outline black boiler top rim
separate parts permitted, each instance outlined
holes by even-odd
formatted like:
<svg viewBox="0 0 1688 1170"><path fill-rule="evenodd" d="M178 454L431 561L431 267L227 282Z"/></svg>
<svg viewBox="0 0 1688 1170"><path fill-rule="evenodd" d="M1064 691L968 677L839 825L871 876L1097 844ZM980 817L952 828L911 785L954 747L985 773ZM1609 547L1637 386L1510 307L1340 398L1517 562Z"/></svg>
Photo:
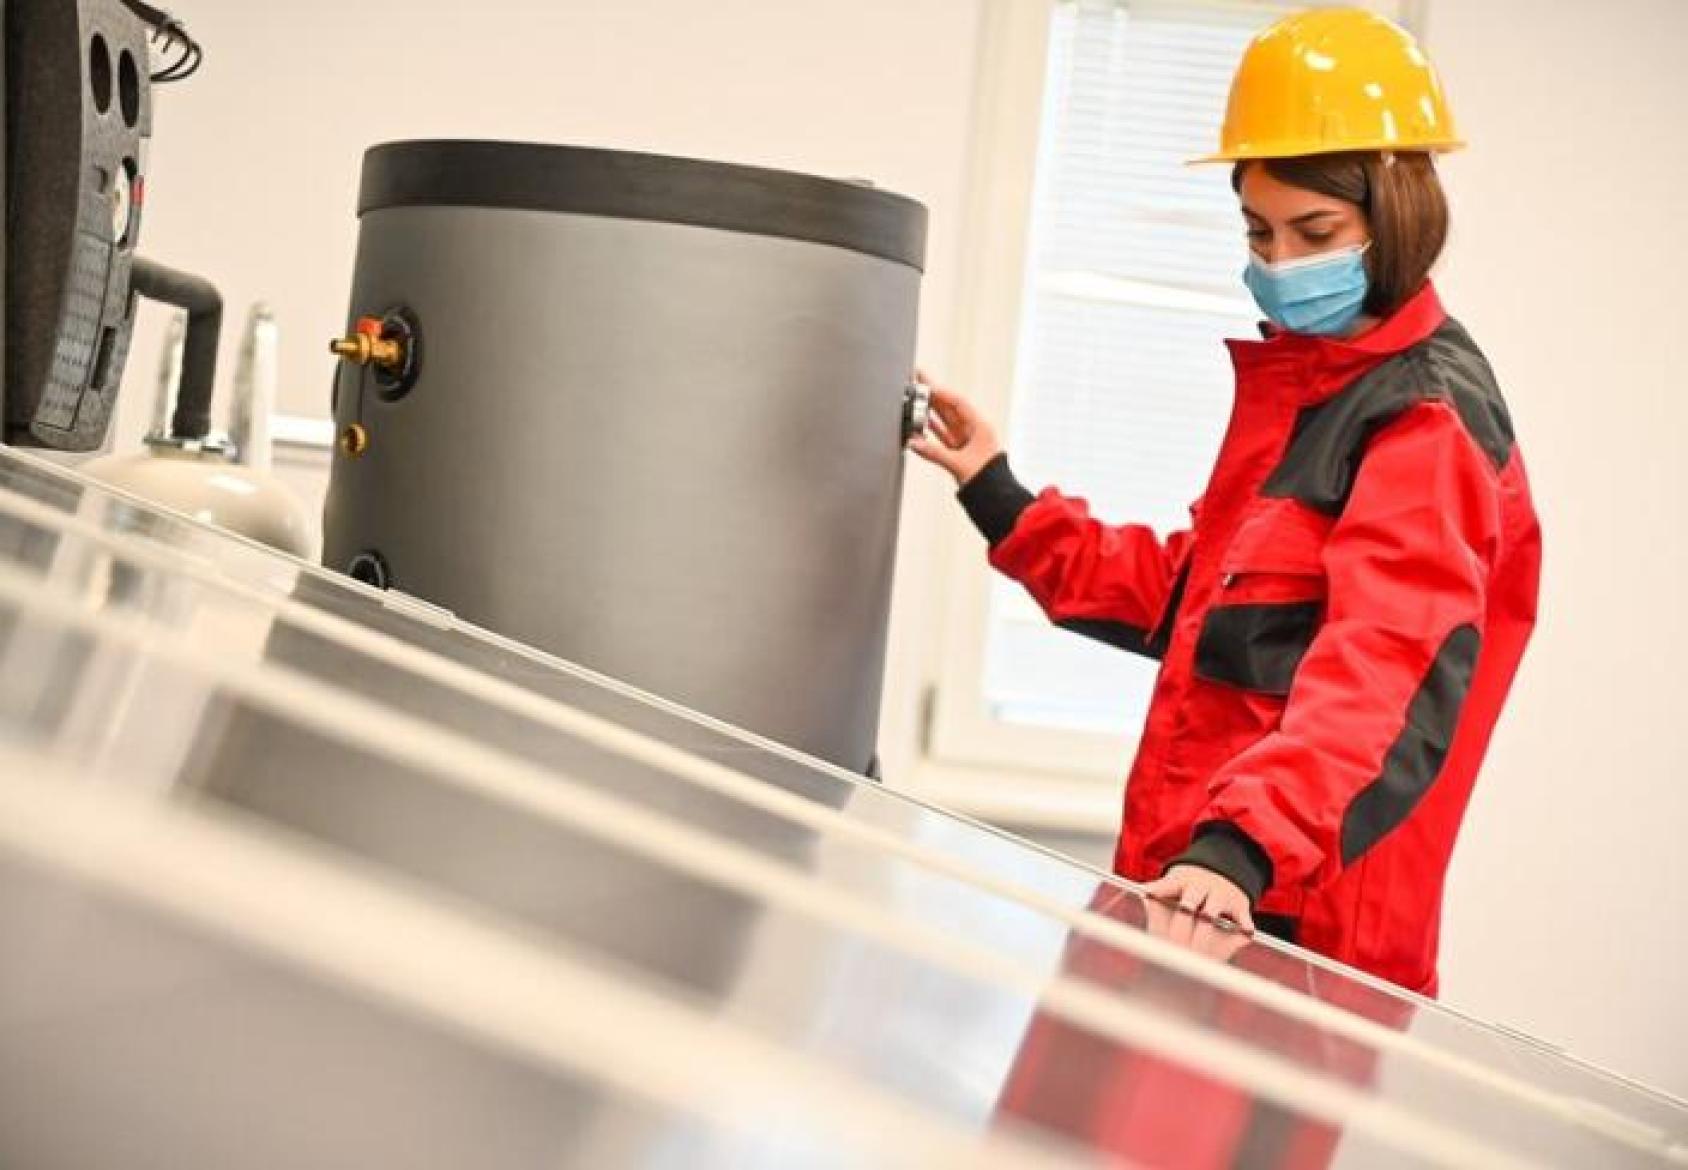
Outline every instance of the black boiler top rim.
<svg viewBox="0 0 1688 1170"><path fill-rule="evenodd" d="M575 146L475 140L421 140L386 143L369 148L364 157L358 215L389 208L439 206L547 211L693 225L832 245L923 269L928 211L914 200L861 183L749 166L644 153Z"/></svg>

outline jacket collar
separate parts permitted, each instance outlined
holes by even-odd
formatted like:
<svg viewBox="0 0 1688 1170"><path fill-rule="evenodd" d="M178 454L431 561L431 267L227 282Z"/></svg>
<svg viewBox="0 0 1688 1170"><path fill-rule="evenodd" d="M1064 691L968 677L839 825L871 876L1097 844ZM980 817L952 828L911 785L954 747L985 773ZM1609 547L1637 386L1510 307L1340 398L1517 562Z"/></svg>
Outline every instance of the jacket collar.
<svg viewBox="0 0 1688 1170"><path fill-rule="evenodd" d="M1263 323L1264 340L1231 340L1227 341L1241 382L1256 368L1292 364L1300 375L1297 397L1305 401L1318 401L1338 392L1367 370L1425 340L1443 324L1447 316L1433 285L1429 281L1387 318L1353 338L1330 338L1291 333Z"/></svg>

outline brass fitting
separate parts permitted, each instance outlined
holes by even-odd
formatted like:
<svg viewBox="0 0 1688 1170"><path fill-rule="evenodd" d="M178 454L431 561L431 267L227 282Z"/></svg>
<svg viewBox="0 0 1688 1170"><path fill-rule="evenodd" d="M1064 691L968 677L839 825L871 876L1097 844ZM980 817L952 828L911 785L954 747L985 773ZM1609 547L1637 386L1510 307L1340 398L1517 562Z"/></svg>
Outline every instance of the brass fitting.
<svg viewBox="0 0 1688 1170"><path fill-rule="evenodd" d="M355 331L346 337L331 341L330 351L344 360L360 366L372 365L391 374L400 374L405 368L405 352L402 340L383 336L383 322L374 318L362 318L357 323Z"/></svg>
<svg viewBox="0 0 1688 1170"><path fill-rule="evenodd" d="M353 423L344 427L340 433L338 443L341 452L348 457L357 458L366 451L369 445L368 431L360 424Z"/></svg>

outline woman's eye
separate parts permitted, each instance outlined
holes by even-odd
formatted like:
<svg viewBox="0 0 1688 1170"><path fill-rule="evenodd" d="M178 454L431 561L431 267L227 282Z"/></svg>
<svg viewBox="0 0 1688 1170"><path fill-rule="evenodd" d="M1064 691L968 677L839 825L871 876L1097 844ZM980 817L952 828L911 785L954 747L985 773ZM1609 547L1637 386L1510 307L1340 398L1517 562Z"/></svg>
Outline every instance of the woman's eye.
<svg viewBox="0 0 1688 1170"><path fill-rule="evenodd" d="M1269 229L1261 228L1251 228L1246 230L1245 235L1251 241L1263 241L1269 238L1271 233Z"/></svg>
<svg viewBox="0 0 1688 1170"><path fill-rule="evenodd" d="M1334 237L1334 232L1326 232L1324 233L1303 233L1303 237L1305 241L1311 244L1321 244L1329 242Z"/></svg>

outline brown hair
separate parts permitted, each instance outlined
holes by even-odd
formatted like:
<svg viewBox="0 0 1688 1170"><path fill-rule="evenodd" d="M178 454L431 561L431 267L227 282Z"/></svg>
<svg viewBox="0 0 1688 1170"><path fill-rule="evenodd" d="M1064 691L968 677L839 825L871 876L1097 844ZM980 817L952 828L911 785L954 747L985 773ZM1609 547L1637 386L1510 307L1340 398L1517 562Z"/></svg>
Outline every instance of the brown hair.
<svg viewBox="0 0 1688 1170"><path fill-rule="evenodd" d="M1260 160L1270 177L1291 186L1336 198L1357 205L1367 217L1372 243L1365 255L1370 289L1363 309L1376 316L1388 316L1421 289L1445 244L1450 219L1447 204L1430 153L1346 152ZM1239 191L1249 161L1237 163L1232 172L1232 189Z"/></svg>

